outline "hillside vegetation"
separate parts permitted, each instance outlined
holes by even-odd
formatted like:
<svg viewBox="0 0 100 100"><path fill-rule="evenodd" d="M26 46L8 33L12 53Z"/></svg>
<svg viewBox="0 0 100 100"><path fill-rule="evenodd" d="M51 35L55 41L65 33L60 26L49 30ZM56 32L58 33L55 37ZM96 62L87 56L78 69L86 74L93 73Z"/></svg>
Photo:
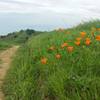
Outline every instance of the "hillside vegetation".
<svg viewBox="0 0 100 100"><path fill-rule="evenodd" d="M95 22L90 22L82 24L76 27L68 29L61 29L46 33L30 38L26 44L21 47L20 48L15 57L12 63L12 67L9 71L5 81L4 89L5 97L6 95L6 100L100 100L100 31L99 24L100 26L100 21L93 21Z"/></svg>
<svg viewBox="0 0 100 100"><path fill-rule="evenodd" d="M4 35L0 36L0 50L4 50L5 49L12 46L13 45L19 45L26 42L31 36L34 36L39 34L43 32L38 32L34 30L30 29L26 29L28 30L22 30L18 32L9 33L9 34L2 36Z"/></svg>

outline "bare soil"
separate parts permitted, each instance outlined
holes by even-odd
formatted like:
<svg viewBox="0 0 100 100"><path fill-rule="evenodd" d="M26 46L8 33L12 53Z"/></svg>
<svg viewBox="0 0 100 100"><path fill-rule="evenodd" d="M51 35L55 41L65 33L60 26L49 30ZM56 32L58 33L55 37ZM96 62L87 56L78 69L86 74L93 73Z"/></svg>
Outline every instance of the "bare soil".
<svg viewBox="0 0 100 100"><path fill-rule="evenodd" d="M2 88L3 82L4 82L5 76L7 72L10 67L10 64L12 60L12 58L15 53L19 47L20 46L12 46L14 47L8 48L8 49L1 52L0 55L0 100L4 100L4 96Z"/></svg>

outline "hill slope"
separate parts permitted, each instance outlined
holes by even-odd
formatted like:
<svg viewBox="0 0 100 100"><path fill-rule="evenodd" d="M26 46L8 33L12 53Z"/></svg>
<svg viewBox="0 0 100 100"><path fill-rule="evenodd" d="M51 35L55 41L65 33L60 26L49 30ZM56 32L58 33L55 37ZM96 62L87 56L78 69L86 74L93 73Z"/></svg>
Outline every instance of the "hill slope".
<svg viewBox="0 0 100 100"><path fill-rule="evenodd" d="M8 100L99 100L100 98L100 45L100 33L99 28L94 28L97 27L100 23L100 22L97 21L95 22L86 23L81 26L78 26L73 28L64 30L62 29L42 34L41 34L30 39L29 40L23 47L21 47L14 60L13 59L12 67L9 72L5 81L5 85L4 86L6 98ZM89 27L87 29L87 26L91 26Z"/></svg>
<svg viewBox="0 0 100 100"><path fill-rule="evenodd" d="M3 36L4 35L0 36L0 50L2 50L12 46L12 45L16 45L17 44L18 45L26 42L31 36L35 36L43 32L38 32L34 30L30 29L26 29L28 30L21 30L17 32L9 33L8 34Z"/></svg>

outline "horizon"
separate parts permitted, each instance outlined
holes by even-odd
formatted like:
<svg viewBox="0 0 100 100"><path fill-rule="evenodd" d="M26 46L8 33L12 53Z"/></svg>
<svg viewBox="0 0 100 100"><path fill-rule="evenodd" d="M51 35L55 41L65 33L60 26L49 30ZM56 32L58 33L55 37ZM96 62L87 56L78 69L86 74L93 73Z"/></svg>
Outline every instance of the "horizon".
<svg viewBox="0 0 100 100"><path fill-rule="evenodd" d="M91 20L100 19L100 9L99 7L100 1L98 0L96 2L93 0L69 0L71 1L65 0L44 0L44 2L41 0L0 0L0 35L5 35L11 32L27 29L32 29L40 31L49 31L58 28L67 28L72 27L82 22L83 21L87 21Z"/></svg>

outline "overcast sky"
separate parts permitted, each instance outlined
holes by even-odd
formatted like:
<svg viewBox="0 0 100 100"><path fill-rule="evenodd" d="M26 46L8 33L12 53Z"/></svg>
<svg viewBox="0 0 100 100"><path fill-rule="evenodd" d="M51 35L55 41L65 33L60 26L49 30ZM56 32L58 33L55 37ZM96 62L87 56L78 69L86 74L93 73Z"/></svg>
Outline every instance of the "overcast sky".
<svg viewBox="0 0 100 100"><path fill-rule="evenodd" d="M9 32L11 32L22 29L31 28L38 30L49 30L60 27L64 27L65 28L70 27L79 23L82 21L85 21L93 19L99 19L100 17L100 0L0 0L0 34L5 34Z"/></svg>

